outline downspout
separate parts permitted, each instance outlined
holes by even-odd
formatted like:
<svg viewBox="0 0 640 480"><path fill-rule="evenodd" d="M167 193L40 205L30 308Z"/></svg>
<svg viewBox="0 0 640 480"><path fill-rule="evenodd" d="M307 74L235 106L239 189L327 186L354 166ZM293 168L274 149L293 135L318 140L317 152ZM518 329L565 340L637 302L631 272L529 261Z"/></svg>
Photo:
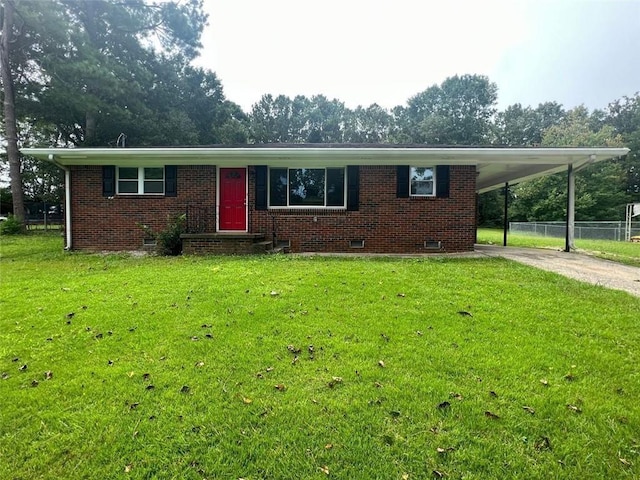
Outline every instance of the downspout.
<svg viewBox="0 0 640 480"><path fill-rule="evenodd" d="M71 216L71 172L69 168L55 161L55 158L53 154L49 154L48 160L60 168L64 170L65 174L65 245L64 250L70 251L72 247Z"/></svg>

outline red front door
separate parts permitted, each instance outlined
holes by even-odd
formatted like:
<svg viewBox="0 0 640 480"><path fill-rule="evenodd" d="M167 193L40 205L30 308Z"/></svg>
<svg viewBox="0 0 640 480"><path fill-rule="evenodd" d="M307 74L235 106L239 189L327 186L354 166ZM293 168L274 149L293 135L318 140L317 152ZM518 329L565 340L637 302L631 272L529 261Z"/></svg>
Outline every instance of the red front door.
<svg viewBox="0 0 640 480"><path fill-rule="evenodd" d="M219 172L220 179L219 230L236 231L246 231L247 224L246 219L246 168L221 168Z"/></svg>

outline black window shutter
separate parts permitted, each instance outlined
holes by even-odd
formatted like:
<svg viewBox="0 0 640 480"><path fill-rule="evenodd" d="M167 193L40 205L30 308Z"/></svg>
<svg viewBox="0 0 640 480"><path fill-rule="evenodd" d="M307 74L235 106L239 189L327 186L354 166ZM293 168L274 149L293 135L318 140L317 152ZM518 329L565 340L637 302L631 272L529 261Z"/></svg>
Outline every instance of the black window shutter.
<svg viewBox="0 0 640 480"><path fill-rule="evenodd" d="M347 211L357 211L359 208L359 166L347 166Z"/></svg>
<svg viewBox="0 0 640 480"><path fill-rule="evenodd" d="M267 204L267 181L268 171L267 166L255 166L255 210L267 210L268 205Z"/></svg>
<svg viewBox="0 0 640 480"><path fill-rule="evenodd" d="M397 166L397 198L409 198L409 166Z"/></svg>
<svg viewBox="0 0 640 480"><path fill-rule="evenodd" d="M177 197L177 166L173 166L167 165L165 168L165 196L170 197Z"/></svg>
<svg viewBox="0 0 640 480"><path fill-rule="evenodd" d="M115 188L115 178L116 166L102 166L102 195L106 197L110 197L115 196L116 189Z"/></svg>
<svg viewBox="0 0 640 480"><path fill-rule="evenodd" d="M450 188L450 165L437 165L436 168L436 197L441 198L449 198Z"/></svg>

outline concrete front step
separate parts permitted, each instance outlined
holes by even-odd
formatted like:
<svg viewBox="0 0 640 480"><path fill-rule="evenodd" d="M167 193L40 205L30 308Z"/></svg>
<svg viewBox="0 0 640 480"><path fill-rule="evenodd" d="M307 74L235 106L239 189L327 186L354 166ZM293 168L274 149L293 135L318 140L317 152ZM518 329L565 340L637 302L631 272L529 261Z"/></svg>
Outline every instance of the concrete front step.
<svg viewBox="0 0 640 480"><path fill-rule="evenodd" d="M189 255L214 255L218 254L227 255L263 254L272 248L273 242L265 240L266 234L225 232L226 233L212 233L184 234L180 236L183 244L183 253Z"/></svg>

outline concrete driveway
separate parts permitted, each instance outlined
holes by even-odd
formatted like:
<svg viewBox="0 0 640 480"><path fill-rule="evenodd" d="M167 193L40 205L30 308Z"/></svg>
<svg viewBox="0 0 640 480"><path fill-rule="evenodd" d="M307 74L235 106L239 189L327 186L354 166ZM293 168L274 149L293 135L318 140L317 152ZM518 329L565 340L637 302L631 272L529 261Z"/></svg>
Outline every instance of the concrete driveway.
<svg viewBox="0 0 640 480"><path fill-rule="evenodd" d="M640 268L628 266L578 253L570 253L547 249L505 247L493 245L478 245L474 246L476 252L490 257L501 257L553 272L585 282L613 289L622 290L640 298Z"/></svg>

